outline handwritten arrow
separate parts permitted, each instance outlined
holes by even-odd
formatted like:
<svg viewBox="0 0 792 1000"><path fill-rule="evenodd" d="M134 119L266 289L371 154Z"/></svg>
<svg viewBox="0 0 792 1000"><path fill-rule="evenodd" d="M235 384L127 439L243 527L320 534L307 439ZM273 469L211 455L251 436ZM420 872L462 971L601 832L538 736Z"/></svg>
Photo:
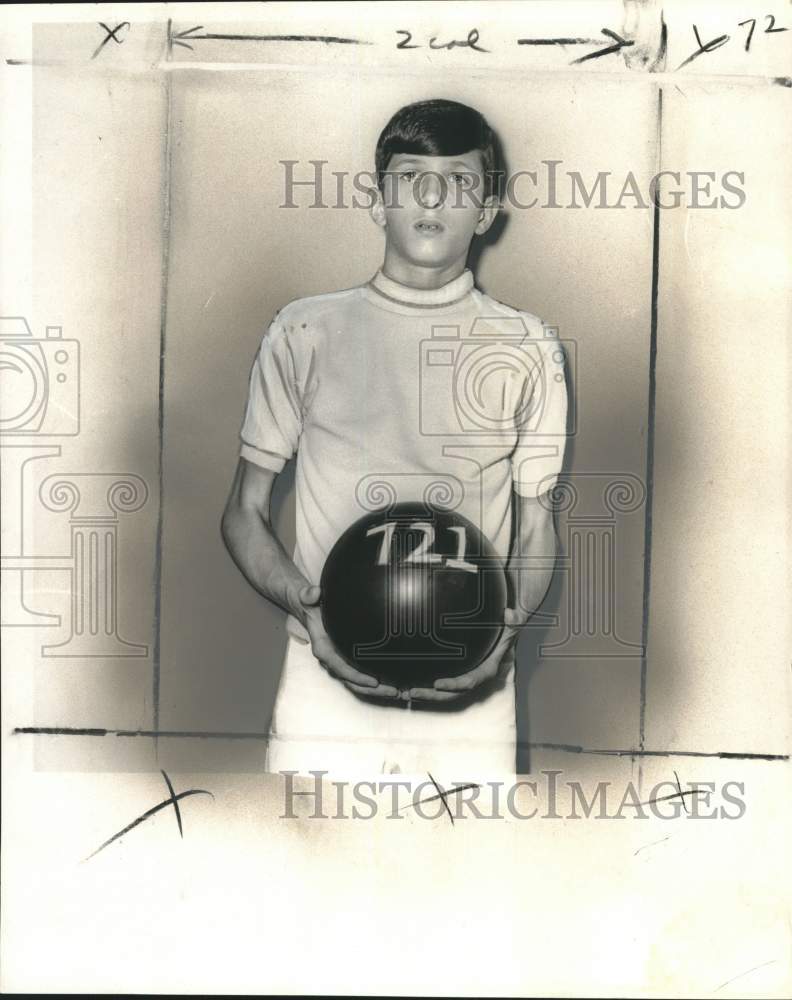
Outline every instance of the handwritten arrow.
<svg viewBox="0 0 792 1000"><path fill-rule="evenodd" d="M571 64L577 64L618 52L623 48L635 45L634 40L626 39L610 29L604 28L600 32L614 43L604 47L573 60ZM557 45L563 47L570 45L592 45L601 44L602 38L558 37L556 38L523 38L517 39L517 45Z"/></svg>
<svg viewBox="0 0 792 1000"><path fill-rule="evenodd" d="M369 45L373 43L363 40L337 36L311 35L258 35L230 34L206 32L199 34L195 34L204 30L204 26L196 26L183 31L172 32L170 20L168 26L168 39L169 47L178 46L193 50L192 42L203 40L245 41L252 42L320 42L326 44Z"/></svg>
<svg viewBox="0 0 792 1000"><path fill-rule="evenodd" d="M602 39L595 38L555 37L557 38L521 38L516 40L518 45L530 45L541 46L558 45L562 46L582 44L598 44Z"/></svg>

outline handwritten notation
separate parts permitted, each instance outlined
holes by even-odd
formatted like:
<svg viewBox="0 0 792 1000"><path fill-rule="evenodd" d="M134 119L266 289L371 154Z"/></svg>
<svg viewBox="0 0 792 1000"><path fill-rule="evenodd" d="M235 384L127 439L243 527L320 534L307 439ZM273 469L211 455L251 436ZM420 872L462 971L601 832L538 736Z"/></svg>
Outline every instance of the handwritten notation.
<svg viewBox="0 0 792 1000"><path fill-rule="evenodd" d="M193 50L194 46L190 42L212 41L235 42L322 42L326 45L370 45L374 44L359 38L345 38L339 35L250 35L232 34L210 31L204 31L204 26L200 24L185 31L173 31L172 22L168 20L168 49L178 44L181 48ZM203 30L202 36L195 33Z"/></svg>
<svg viewBox="0 0 792 1000"><path fill-rule="evenodd" d="M544 37L517 37L504 43L529 49L535 47L554 47L563 50L574 46L592 49L569 60L568 65L577 65L614 55L634 46L638 59L624 58L628 67L651 71L664 70L668 44L668 30L662 8L657 13L657 32L652 32L645 21L636 38L607 27L600 28L599 36L578 35L574 34ZM174 31L172 20L168 18L166 29L167 52L170 57L175 47L194 51L199 44L215 41L235 43L311 43L326 46L371 46L388 43L350 36L309 34L250 34L207 31L202 24ZM679 70L727 45L736 34L747 54L754 49L757 36L768 36L787 32L790 28L777 24L773 13L736 21L733 32L724 31L704 40L696 23L690 24L696 45L674 70ZM498 46L491 35L485 40L485 31L474 25L462 36L445 37L439 33L423 34L412 28L395 29L392 44L396 51L428 50L489 55L497 52ZM106 58L133 35L134 26L126 19L112 26L104 22L95 22L103 37L92 50L89 59ZM28 65L31 61L6 58L6 65ZM773 81L786 86L792 85L790 77L779 77Z"/></svg>
<svg viewBox="0 0 792 1000"><path fill-rule="evenodd" d="M676 68L680 69L702 55L714 51L729 42L731 37L728 33L716 37L705 43L702 42L697 25L692 25L698 48ZM741 27L750 25L745 42L744 51L749 52L757 22L757 18L751 18L737 23ZM766 25L763 34L772 34L786 32L788 28L775 26L775 17L771 15L765 15Z"/></svg>
<svg viewBox="0 0 792 1000"><path fill-rule="evenodd" d="M98 22L99 26L106 32L105 36L93 52L91 59L95 59L110 39L119 45L123 43L123 39L118 37L118 32L124 27L128 31L132 29L129 21L121 21L116 27L111 29L105 22Z"/></svg>
<svg viewBox="0 0 792 1000"><path fill-rule="evenodd" d="M490 50L479 45L480 34L477 28L472 28L465 39L454 39L446 41L438 41L437 35L430 37L427 47L433 50L449 50L457 48L468 48L475 51L488 53ZM396 45L396 49L416 49L425 47L418 43L413 43L413 32L405 29L397 29L395 34L404 36Z"/></svg>
<svg viewBox="0 0 792 1000"><path fill-rule="evenodd" d="M184 835L181 811L179 807L179 801L194 795L209 795L214 801L214 795L209 791L202 789L190 789L177 794L169 777L165 771L160 771L165 781L169 792L169 797L146 811L109 838L87 856L84 860L88 861L130 831L149 819L157 813L171 805L173 806L178 826L179 835L183 839Z"/></svg>
<svg viewBox="0 0 792 1000"><path fill-rule="evenodd" d="M190 43L209 40L214 41L218 40L236 42L296 42L323 43L327 45L370 45L374 43L360 39L348 37L325 35L295 34L279 34L257 35L230 33L221 33L205 32L203 26L196 26L183 31L172 32L172 22L168 20L168 47L178 46L193 50L194 46ZM196 34L203 31L203 34Z"/></svg>
<svg viewBox="0 0 792 1000"><path fill-rule="evenodd" d="M638 45L640 40L604 26L599 37L578 36L518 37L511 43L521 47L593 47L593 50L571 59L568 65L575 65L617 54L623 50ZM193 49L193 42L208 40L275 42L320 42L326 45L374 45L371 41L360 38L312 35L255 35L207 33L201 25L183 31L173 32L168 21L169 48L176 46ZM427 49L433 51L464 51L488 54L496 52L491 41L485 44L482 31L474 26L462 37L443 37L438 34L424 36L410 28L395 29L395 49L401 51ZM692 28L697 47L676 68L681 69L702 56L715 51L730 41L731 37L728 33L718 35L707 41L703 41L697 25L693 23ZM662 9L658 13L660 30L655 45L658 51L652 69L664 64L668 41L668 31ZM738 22L739 27L747 28L744 50L749 53L760 18L751 18ZM766 35L784 32L789 28L777 26L775 17L767 13L761 33Z"/></svg>
<svg viewBox="0 0 792 1000"><path fill-rule="evenodd" d="M635 40L624 38L611 29L603 28L600 32L614 43L572 60L571 65L579 64L589 60L599 58L619 52L623 48L635 45ZM517 38L517 45L557 45L564 48L569 45L598 45L602 43L602 39L592 38Z"/></svg>
<svg viewBox="0 0 792 1000"><path fill-rule="evenodd" d="M767 22L763 34L769 34L787 32L788 28L775 26L775 17L772 15L765 15L765 21ZM739 22L739 26L751 25L745 41L745 52L750 51L750 47L757 21L757 18L751 18L744 21Z"/></svg>

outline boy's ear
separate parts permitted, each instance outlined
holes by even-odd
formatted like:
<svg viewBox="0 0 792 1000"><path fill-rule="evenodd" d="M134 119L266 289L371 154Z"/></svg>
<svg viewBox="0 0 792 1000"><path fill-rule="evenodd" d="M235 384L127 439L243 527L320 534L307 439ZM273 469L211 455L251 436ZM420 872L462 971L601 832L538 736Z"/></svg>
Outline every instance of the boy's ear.
<svg viewBox="0 0 792 1000"><path fill-rule="evenodd" d="M386 218L383 197L379 187L375 188L375 197L369 210L371 217L376 224L382 228L386 228Z"/></svg>
<svg viewBox="0 0 792 1000"><path fill-rule="evenodd" d="M475 228L475 233L479 235L486 233L493 223L500 207L498 197L494 195L485 199L480 214L478 222Z"/></svg>

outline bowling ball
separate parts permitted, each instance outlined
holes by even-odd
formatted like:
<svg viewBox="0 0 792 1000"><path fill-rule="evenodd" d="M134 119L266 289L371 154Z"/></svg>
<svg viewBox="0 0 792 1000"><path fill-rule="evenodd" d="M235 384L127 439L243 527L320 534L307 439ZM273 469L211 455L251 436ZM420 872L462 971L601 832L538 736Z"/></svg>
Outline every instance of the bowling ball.
<svg viewBox="0 0 792 1000"><path fill-rule="evenodd" d="M459 676L475 668L492 650L502 630L508 589L504 567L490 542L478 528L459 513L419 503L399 503L363 516L342 534L329 552L320 578L323 627L342 656L361 671L402 689L412 686L430 686L438 678Z"/></svg>

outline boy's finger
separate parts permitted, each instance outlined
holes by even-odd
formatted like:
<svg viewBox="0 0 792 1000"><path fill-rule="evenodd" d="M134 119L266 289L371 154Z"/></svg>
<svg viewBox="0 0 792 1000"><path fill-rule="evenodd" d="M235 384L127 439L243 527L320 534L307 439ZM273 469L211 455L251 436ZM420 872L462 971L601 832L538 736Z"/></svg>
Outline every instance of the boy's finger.
<svg viewBox="0 0 792 1000"><path fill-rule="evenodd" d="M439 690L435 688L428 689L420 688L416 688L409 691L409 696L411 700L420 700L442 702L452 701L460 697L463 692Z"/></svg>
<svg viewBox="0 0 792 1000"><path fill-rule="evenodd" d="M298 596L302 604L309 606L313 606L319 603L321 595L321 588L315 585L309 585L300 589Z"/></svg>
<svg viewBox="0 0 792 1000"><path fill-rule="evenodd" d="M362 695L386 699L395 699L399 696L399 692L396 688L385 685L379 685L373 688L360 685L348 681L344 681L345 685L351 690Z"/></svg>
<svg viewBox="0 0 792 1000"><path fill-rule="evenodd" d="M435 681L435 690L448 691L463 693L471 690L495 676L497 672L497 662L492 658L488 658L485 662L470 672L454 678L442 678Z"/></svg>
<svg viewBox="0 0 792 1000"><path fill-rule="evenodd" d="M344 682L351 682L364 688L370 690L379 686L378 681L373 677L357 670L343 661L334 657L330 658L329 657L320 662L332 674Z"/></svg>

